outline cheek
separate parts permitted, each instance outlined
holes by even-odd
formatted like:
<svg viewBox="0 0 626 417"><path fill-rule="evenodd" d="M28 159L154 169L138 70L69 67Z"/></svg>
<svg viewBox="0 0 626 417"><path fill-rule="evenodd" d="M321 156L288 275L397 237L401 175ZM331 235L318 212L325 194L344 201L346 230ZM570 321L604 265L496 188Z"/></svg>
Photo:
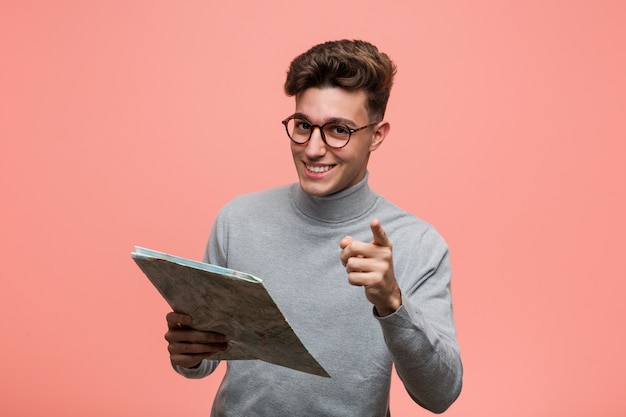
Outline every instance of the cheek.
<svg viewBox="0 0 626 417"><path fill-rule="evenodd" d="M341 161L345 164L350 165L358 165L362 161L360 149L348 148L343 148L333 152L335 159Z"/></svg>

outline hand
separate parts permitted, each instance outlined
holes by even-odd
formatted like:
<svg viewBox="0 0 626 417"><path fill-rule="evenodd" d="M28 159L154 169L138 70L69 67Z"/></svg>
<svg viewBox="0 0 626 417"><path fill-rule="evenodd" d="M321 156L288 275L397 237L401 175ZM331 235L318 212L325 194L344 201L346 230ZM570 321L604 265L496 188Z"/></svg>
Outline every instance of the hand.
<svg viewBox="0 0 626 417"><path fill-rule="evenodd" d="M224 334L213 332L195 330L189 327L192 323L192 318L187 315L173 312L169 312L166 317L168 328L165 338L169 343L168 347L171 361L174 365L178 365L187 368L192 368L199 365L202 360L209 358L215 353L225 351L228 347Z"/></svg>
<svg viewBox="0 0 626 417"><path fill-rule="evenodd" d="M377 218L370 223L373 239L370 243L359 242L348 236L340 241L341 253L341 260L348 273L348 280L350 284L364 287L366 296L375 307L380 316L386 316L396 311L402 305L401 292L394 275L392 252L392 245Z"/></svg>

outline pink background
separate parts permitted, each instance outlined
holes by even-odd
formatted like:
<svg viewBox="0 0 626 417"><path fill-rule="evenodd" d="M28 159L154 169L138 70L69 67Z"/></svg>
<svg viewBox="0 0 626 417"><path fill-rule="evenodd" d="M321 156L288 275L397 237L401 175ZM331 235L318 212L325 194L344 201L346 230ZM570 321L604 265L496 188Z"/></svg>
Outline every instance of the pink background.
<svg viewBox="0 0 626 417"><path fill-rule="evenodd" d="M170 369L163 337L167 306L128 256L135 244L200 259L216 211L235 195L295 181L288 142L279 120L291 113L294 103L281 92L285 71L291 58L318 42L340 38L370 39L395 60L399 69L387 116L393 131L370 164L371 186L399 205L433 223L449 241L453 255L455 309L465 368L464 391L446 416L626 416L625 290L626 178L626 8L621 1L355 1L320 0L315 2L279 1L14 1L0 1L0 246L2 271L0 367L3 381L0 415L161 416L207 416L220 375L198 381L185 380ZM394 378L393 416L431 415L412 403Z"/></svg>

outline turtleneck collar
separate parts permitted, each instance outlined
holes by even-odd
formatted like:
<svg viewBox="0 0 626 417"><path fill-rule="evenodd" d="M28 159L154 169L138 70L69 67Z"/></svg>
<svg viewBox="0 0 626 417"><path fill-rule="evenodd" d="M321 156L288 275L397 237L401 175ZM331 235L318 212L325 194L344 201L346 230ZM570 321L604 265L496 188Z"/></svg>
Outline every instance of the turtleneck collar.
<svg viewBox="0 0 626 417"><path fill-rule="evenodd" d="M326 196L314 196L303 191L299 184L294 184L293 191L295 206L305 215L316 220L329 223L337 223L347 221L359 217L372 207L377 198L376 194L372 192L368 185L368 172L365 177L358 183L348 188L333 194Z"/></svg>

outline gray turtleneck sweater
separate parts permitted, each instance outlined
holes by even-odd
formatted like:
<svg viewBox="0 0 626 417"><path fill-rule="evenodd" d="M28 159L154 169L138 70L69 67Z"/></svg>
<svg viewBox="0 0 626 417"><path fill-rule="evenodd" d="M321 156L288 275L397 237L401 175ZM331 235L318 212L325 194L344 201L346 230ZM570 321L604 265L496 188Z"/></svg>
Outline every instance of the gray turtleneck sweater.
<svg viewBox="0 0 626 417"><path fill-rule="evenodd" d="M393 365L410 396L420 405L434 412L443 412L461 392L462 369L453 316L450 286L451 275L447 245L433 227L390 203L369 188L367 177L358 184L331 196L319 197L308 195L296 184L238 197L224 207L216 218L204 261L253 274L261 278L279 307L306 347L332 377L327 379L256 360L227 361L227 371L215 398L211 415L215 417L234 416L360 416L389 417L389 391ZM347 235L366 242L372 241L370 222L375 217L379 219L393 245L394 271L403 295L403 306L389 317L377 317L362 288L349 285L340 257L339 241ZM200 378L212 373L220 362L206 360L196 369L175 368L178 372L189 378Z"/></svg>

